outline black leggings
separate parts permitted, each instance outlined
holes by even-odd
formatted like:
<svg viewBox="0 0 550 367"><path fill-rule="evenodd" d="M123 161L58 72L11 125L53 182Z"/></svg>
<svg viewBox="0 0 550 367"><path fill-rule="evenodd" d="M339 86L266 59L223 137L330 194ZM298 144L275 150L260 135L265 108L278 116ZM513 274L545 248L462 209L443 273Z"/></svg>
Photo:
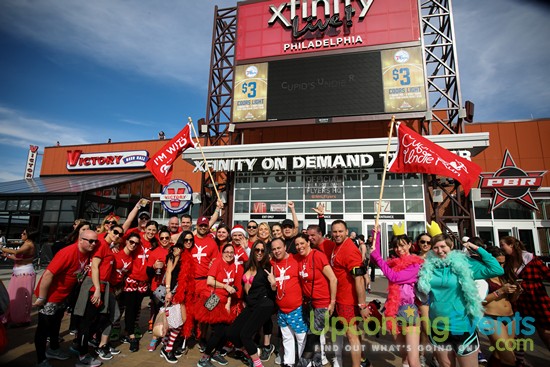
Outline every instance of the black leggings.
<svg viewBox="0 0 550 367"><path fill-rule="evenodd" d="M246 307L235 320L227 332L229 340L233 343L235 347L240 348L244 346L248 354L252 355L257 353L257 347L253 340L254 336L264 324L271 317L274 305L272 300L268 298L264 298L259 304Z"/></svg>
<svg viewBox="0 0 550 367"><path fill-rule="evenodd" d="M205 350L205 354L211 356L217 349L219 352L224 345L227 339L227 331L229 324L219 323L217 324L211 324L212 333L211 333L210 337L207 342Z"/></svg>
<svg viewBox="0 0 550 367"><path fill-rule="evenodd" d="M130 292L125 292L123 297L125 309L125 331L128 336L133 335L135 330L135 325L138 320L137 319L145 293L143 293L136 291Z"/></svg>
<svg viewBox="0 0 550 367"><path fill-rule="evenodd" d="M98 338L100 338L101 331L111 324L107 314L101 314L99 308L92 304L90 300L88 300L83 317L79 318L78 333L79 351L81 355L85 355L88 351L88 342L91 338L92 332L98 331Z"/></svg>
<svg viewBox="0 0 550 367"><path fill-rule="evenodd" d="M40 363L46 359L46 354L45 356L48 336L50 339L50 348L55 350L59 349L59 334L62 320L65 312L65 308L61 307L52 315L45 315L39 312L38 315L38 322L34 339L38 363Z"/></svg>

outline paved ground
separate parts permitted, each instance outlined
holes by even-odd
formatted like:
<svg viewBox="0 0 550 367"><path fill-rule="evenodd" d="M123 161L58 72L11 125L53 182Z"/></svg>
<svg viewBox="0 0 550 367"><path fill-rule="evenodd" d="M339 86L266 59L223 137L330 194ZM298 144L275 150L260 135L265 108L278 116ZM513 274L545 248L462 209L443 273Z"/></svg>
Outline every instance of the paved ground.
<svg viewBox="0 0 550 367"><path fill-rule="evenodd" d="M36 358L33 341L37 317L34 311L31 326L25 327L8 329L8 346L4 354L0 356L0 366L11 367L30 367L36 365ZM159 352L148 352L146 348L151 338L151 334L145 334L140 344L141 350L136 353L130 353L126 344L120 346L122 353L116 356L111 361L104 361L104 366L131 367L136 367L156 365L169 366L167 362L159 356ZM372 337L366 338L364 344L369 357L374 367L402 366L396 352L387 351L383 352L373 351L381 347L390 349L394 345L390 336L381 336L380 338ZM550 352L545 348L537 335L534 339L534 350L527 353L527 360L534 366L545 366L550 362ZM373 291L368 296L368 300L377 299L383 302L386 296L387 282L385 278L379 277L373 285ZM176 365L183 366L195 366L200 355L197 349L191 349L188 354L182 357ZM61 329L64 340L62 347L67 349L72 339L68 332L68 318L66 317L63 322ZM73 358L66 361L51 360L52 367L63 367L74 366L77 358ZM11 274L11 269L0 269L0 280L7 285ZM146 301L143 305L144 309L141 325L145 328L148 313ZM242 362L229 358L228 367L236 367L245 366ZM488 357L488 343L486 337L482 337L482 349ZM349 355L344 354L344 366L351 366ZM267 367L275 366L273 357L265 365Z"/></svg>

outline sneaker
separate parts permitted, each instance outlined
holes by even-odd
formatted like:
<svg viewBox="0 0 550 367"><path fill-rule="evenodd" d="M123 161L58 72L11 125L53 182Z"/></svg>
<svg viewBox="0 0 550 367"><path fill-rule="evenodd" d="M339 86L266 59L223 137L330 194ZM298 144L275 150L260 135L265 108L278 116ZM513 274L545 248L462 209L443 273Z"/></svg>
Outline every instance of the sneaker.
<svg viewBox="0 0 550 367"><path fill-rule="evenodd" d="M323 366L328 364L329 362L326 356L327 355L323 355L322 357L322 361L321 362Z"/></svg>
<svg viewBox="0 0 550 367"><path fill-rule="evenodd" d="M203 341L199 341L198 346L199 351L200 353L204 353L206 349L206 345Z"/></svg>
<svg viewBox="0 0 550 367"><path fill-rule="evenodd" d="M109 348L109 352L113 355L117 355L121 353L122 352L118 349L114 347L108 343L107 345Z"/></svg>
<svg viewBox="0 0 550 367"><path fill-rule="evenodd" d="M180 346L180 347L173 349L174 350L174 354L176 358L180 358L182 355L186 355L188 353L188 349L187 346L183 347Z"/></svg>
<svg viewBox="0 0 550 367"><path fill-rule="evenodd" d="M166 351L163 346L160 352L160 356L164 358L168 362L174 364L178 362L178 359L175 357L174 352L173 350L169 352Z"/></svg>
<svg viewBox="0 0 550 367"><path fill-rule="evenodd" d="M69 334L75 336L77 334L77 330L75 329L71 330L70 329Z"/></svg>
<svg viewBox="0 0 550 367"><path fill-rule="evenodd" d="M218 352L216 352L210 359L215 362L221 365L227 365L228 363L228 361Z"/></svg>
<svg viewBox="0 0 550 367"><path fill-rule="evenodd" d="M215 366L211 363L209 358L201 357L201 358L197 363L197 367L213 367Z"/></svg>
<svg viewBox="0 0 550 367"><path fill-rule="evenodd" d="M137 352L139 349L139 339L137 338L131 338L133 339L129 339L130 349L129 347L130 352Z"/></svg>
<svg viewBox="0 0 550 367"><path fill-rule="evenodd" d="M99 345L100 341L98 339L94 338L90 338L88 342L88 346L95 348L99 348Z"/></svg>
<svg viewBox="0 0 550 367"><path fill-rule="evenodd" d="M97 367L102 365L102 362L94 358L89 354L86 354L83 358L79 358L79 362L76 362L75 367Z"/></svg>
<svg viewBox="0 0 550 367"><path fill-rule="evenodd" d="M100 347L95 350L99 358L100 358L103 360L109 360L113 358L113 356L110 352L109 347L106 345L102 347Z"/></svg>
<svg viewBox="0 0 550 367"><path fill-rule="evenodd" d="M37 367L51 367L53 366L49 363L48 359L43 360L41 363L40 363L35 366Z"/></svg>
<svg viewBox="0 0 550 367"><path fill-rule="evenodd" d="M123 344L128 344L130 343L130 339L129 337L125 335L125 336L120 337L120 342Z"/></svg>
<svg viewBox="0 0 550 367"><path fill-rule="evenodd" d="M275 346L272 344L269 345L269 346L261 348L260 359L262 361L267 361L269 360L271 355L274 351L275 350Z"/></svg>
<svg viewBox="0 0 550 367"><path fill-rule="evenodd" d="M60 348L55 350L48 347L45 354L47 358L52 359L62 360L66 360L70 358L70 354L64 351Z"/></svg>
<svg viewBox="0 0 550 367"><path fill-rule="evenodd" d="M484 355L481 351L481 349L478 354L478 363L485 364L488 362Z"/></svg>
<svg viewBox="0 0 550 367"><path fill-rule="evenodd" d="M151 352L155 351L158 343L158 340L156 338L152 338L147 348L148 351Z"/></svg>
<svg viewBox="0 0 550 367"><path fill-rule="evenodd" d="M370 361L371 360L369 360L365 358L366 359L362 359L361 363L361 367L372 367L372 365Z"/></svg>

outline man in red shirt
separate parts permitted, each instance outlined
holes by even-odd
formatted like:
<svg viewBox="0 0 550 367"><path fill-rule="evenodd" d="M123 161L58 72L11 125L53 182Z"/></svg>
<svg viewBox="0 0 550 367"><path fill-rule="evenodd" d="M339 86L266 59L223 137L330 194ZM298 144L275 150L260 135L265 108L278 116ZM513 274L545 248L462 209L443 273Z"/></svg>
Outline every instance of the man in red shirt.
<svg viewBox="0 0 550 367"><path fill-rule="evenodd" d="M242 225L236 224L231 231L231 240L234 247L235 255L234 261L237 269L241 265L244 269L244 264L248 261L250 249L253 246L249 246L248 247L249 243L246 237L247 233Z"/></svg>
<svg viewBox="0 0 550 367"><path fill-rule="evenodd" d="M248 235L248 247L251 248L256 240L258 239L257 234L258 236L258 224L255 220L250 220L247 225L246 231Z"/></svg>
<svg viewBox="0 0 550 367"><path fill-rule="evenodd" d="M296 360L295 341L295 335L298 347L297 358L301 357L305 346L305 340L307 332L307 326L303 320L302 309L302 289L300 283L299 271L300 271L299 265L294 256L286 252L286 246L282 239L277 238L272 241L272 248L273 258L271 262L276 283L275 287L276 297L276 302L279 308L278 317L278 323L281 330L282 340L284 348L284 354L283 363L288 366L294 366Z"/></svg>
<svg viewBox="0 0 550 367"><path fill-rule="evenodd" d="M362 257L360 252L348 235L347 223L342 220L335 220L331 225L332 234L335 245L330 256L330 263L336 276L338 282L336 298L336 308L338 315L346 320L347 324L346 333L351 349L352 367L361 367L361 340L357 327L355 317L359 316L365 318L369 317L370 313L366 303L366 299L364 275L366 270L363 267ZM362 365L370 366L368 361Z"/></svg>
<svg viewBox="0 0 550 367"><path fill-rule="evenodd" d="M59 332L64 313L67 306L65 302L78 281L84 278L90 266L90 258L97 244L97 232L90 230L81 232L77 243L61 249L51 261L41 278L35 291L36 299L34 306L39 307L38 322L35 337L35 346L39 366L49 366L47 358L66 360L71 356L61 350L59 344ZM79 361L76 365L93 366L98 366L102 363L87 354L84 359ZM50 347L46 349L48 336L50 340Z"/></svg>

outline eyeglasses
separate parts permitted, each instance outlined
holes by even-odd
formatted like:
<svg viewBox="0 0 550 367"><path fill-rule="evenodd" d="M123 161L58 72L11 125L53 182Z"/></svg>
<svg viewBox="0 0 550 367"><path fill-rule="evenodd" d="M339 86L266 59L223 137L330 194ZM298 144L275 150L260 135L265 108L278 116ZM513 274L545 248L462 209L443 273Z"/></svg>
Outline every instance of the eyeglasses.
<svg viewBox="0 0 550 367"><path fill-rule="evenodd" d="M129 240L128 241L129 243L135 245L139 244L139 241Z"/></svg>
<svg viewBox="0 0 550 367"><path fill-rule="evenodd" d="M161 235L160 240L169 240L170 238L170 236L162 236Z"/></svg>
<svg viewBox="0 0 550 367"><path fill-rule="evenodd" d="M423 240L419 240L419 244L428 244L431 242L429 241Z"/></svg>
<svg viewBox="0 0 550 367"><path fill-rule="evenodd" d="M105 221L105 225L106 224L114 225L117 224L117 221L113 220L109 221Z"/></svg>
<svg viewBox="0 0 550 367"><path fill-rule="evenodd" d="M141 220L147 220L150 218L146 216L142 216L138 218Z"/></svg>
<svg viewBox="0 0 550 367"><path fill-rule="evenodd" d="M254 251L257 253L265 253L265 249L256 248Z"/></svg>
<svg viewBox="0 0 550 367"><path fill-rule="evenodd" d="M115 230L113 230L113 234L116 236L120 236L124 233L119 231L118 232L115 228Z"/></svg>
<svg viewBox="0 0 550 367"><path fill-rule="evenodd" d="M230 252L224 251L223 254L234 255L234 252L232 251Z"/></svg>
<svg viewBox="0 0 550 367"><path fill-rule="evenodd" d="M88 243L93 244L97 243L99 241L96 239L90 239L82 237L82 239L87 241Z"/></svg>
<svg viewBox="0 0 550 367"><path fill-rule="evenodd" d="M251 225L250 225L246 228L251 229L255 229L259 227Z"/></svg>
<svg viewBox="0 0 550 367"><path fill-rule="evenodd" d="M185 243L186 242L193 242L193 239L191 238L186 238L182 241Z"/></svg>

